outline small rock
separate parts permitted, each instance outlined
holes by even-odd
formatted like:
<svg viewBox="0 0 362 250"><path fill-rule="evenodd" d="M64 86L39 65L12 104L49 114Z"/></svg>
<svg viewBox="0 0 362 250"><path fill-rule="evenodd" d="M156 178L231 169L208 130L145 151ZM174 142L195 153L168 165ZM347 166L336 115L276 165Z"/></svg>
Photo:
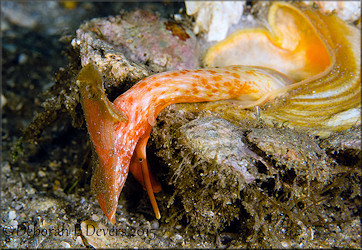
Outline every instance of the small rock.
<svg viewBox="0 0 362 250"><path fill-rule="evenodd" d="M121 222L127 222L127 219L123 217L122 217L118 220Z"/></svg>
<svg viewBox="0 0 362 250"><path fill-rule="evenodd" d="M76 239L76 242L80 245L84 245L83 241L81 237L82 236L78 236Z"/></svg>
<svg viewBox="0 0 362 250"><path fill-rule="evenodd" d="M169 238L170 237L172 233L170 231L166 231L163 236L163 238Z"/></svg>
<svg viewBox="0 0 362 250"><path fill-rule="evenodd" d="M1 8L2 6L1 12L5 19L10 23L24 28L28 28L30 29L35 28L38 23L38 21L36 17L30 13L26 11L17 4L12 3L12 1L8 2L10 3L2 4Z"/></svg>
<svg viewBox="0 0 362 250"><path fill-rule="evenodd" d="M32 195L30 194L35 194L36 190L33 188L29 186L29 188L28 186L26 190L27 194Z"/></svg>
<svg viewBox="0 0 362 250"><path fill-rule="evenodd" d="M18 221L14 220L13 219L10 223L10 224L15 230L18 226Z"/></svg>
<svg viewBox="0 0 362 250"><path fill-rule="evenodd" d="M173 238L177 241L180 241L184 238L179 234L175 234Z"/></svg>
<svg viewBox="0 0 362 250"><path fill-rule="evenodd" d="M10 220L14 220L16 217L17 216L15 211L14 210L10 210L12 211L9 211L8 215L8 219Z"/></svg>
<svg viewBox="0 0 362 250"><path fill-rule="evenodd" d="M28 176L29 181L30 180L34 180L36 176L37 175L33 172L34 173L30 173Z"/></svg>
<svg viewBox="0 0 362 250"><path fill-rule="evenodd" d="M216 238L216 242L219 248L227 248L229 246L233 239L234 238L232 234L228 233L220 233L222 234L218 234Z"/></svg>
<svg viewBox="0 0 362 250"><path fill-rule="evenodd" d="M17 211L23 208L23 204L21 203L17 203L14 208L16 209L14 210L18 210Z"/></svg>
<svg viewBox="0 0 362 250"><path fill-rule="evenodd" d="M54 181L53 190L56 191L60 189L60 182L57 180Z"/></svg>
<svg viewBox="0 0 362 250"><path fill-rule="evenodd" d="M47 174L43 171L42 170L38 171L38 176L41 177L45 177L46 175Z"/></svg>
<svg viewBox="0 0 362 250"><path fill-rule="evenodd" d="M21 64L25 64L27 62L28 58L28 56L26 54L22 53L18 56L18 63Z"/></svg>
<svg viewBox="0 0 362 250"><path fill-rule="evenodd" d="M9 23L5 20L1 20L1 25L0 23L1 27L1 32L4 32L10 28L10 27Z"/></svg>
<svg viewBox="0 0 362 250"><path fill-rule="evenodd" d="M44 200L38 200L38 201L33 203L32 205L34 210L41 211L46 211L51 208L53 208L53 209L57 207L57 203L56 200L52 199L46 199Z"/></svg>
<svg viewBox="0 0 362 250"><path fill-rule="evenodd" d="M96 222L100 220L100 218L97 214L93 214L91 217L92 220Z"/></svg>
<svg viewBox="0 0 362 250"><path fill-rule="evenodd" d="M63 241L60 243L61 247L66 248L70 248L71 247L69 243L64 241Z"/></svg>
<svg viewBox="0 0 362 250"><path fill-rule="evenodd" d="M6 97L2 94L1 95L1 109L7 102L7 101Z"/></svg>
<svg viewBox="0 0 362 250"><path fill-rule="evenodd" d="M2 163L2 165L1 169L2 173L9 173L11 169L10 170L10 166L9 162L6 161Z"/></svg>
<svg viewBox="0 0 362 250"><path fill-rule="evenodd" d="M151 223L152 230L153 229L159 229L159 222L157 220L153 220Z"/></svg>

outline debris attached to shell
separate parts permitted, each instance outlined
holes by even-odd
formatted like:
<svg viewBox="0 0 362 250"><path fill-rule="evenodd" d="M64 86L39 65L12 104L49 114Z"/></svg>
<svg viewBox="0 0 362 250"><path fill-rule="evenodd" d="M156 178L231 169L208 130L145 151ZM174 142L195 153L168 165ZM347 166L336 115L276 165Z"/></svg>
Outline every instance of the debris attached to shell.
<svg viewBox="0 0 362 250"><path fill-rule="evenodd" d="M238 204L243 200L239 193L244 189L252 188L255 180L264 180L272 176L273 170L265 160L250 149L243 131L233 124L223 119L211 117L201 117L184 124L178 128L169 129L166 125L164 129L156 128L156 133L166 132L168 129L176 131L177 135L169 150L174 154L164 154L162 149L159 153L167 163L171 161L170 168L171 177L168 182L175 187L175 194L180 199L187 216L190 225L196 227L201 231L216 232L228 225L239 217L241 208ZM266 169L262 173L259 168Z"/></svg>
<svg viewBox="0 0 362 250"><path fill-rule="evenodd" d="M102 74L107 73L108 85L114 86L118 86L127 79L136 82L152 74L168 70L172 70L191 69L199 67L198 54L198 47L196 38L190 29L158 16L151 12L139 10L107 18L95 18L81 25L77 32L77 37L73 39L72 46L80 50L81 63L84 68L90 62L94 63Z"/></svg>

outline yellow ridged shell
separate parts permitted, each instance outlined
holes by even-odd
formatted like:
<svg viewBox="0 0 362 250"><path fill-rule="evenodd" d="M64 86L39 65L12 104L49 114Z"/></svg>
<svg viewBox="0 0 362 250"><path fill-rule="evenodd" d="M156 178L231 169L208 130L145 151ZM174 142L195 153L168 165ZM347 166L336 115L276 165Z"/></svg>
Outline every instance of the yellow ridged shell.
<svg viewBox="0 0 362 250"><path fill-rule="evenodd" d="M361 38L360 31L356 28L349 25L334 15L324 15L317 11L310 8L297 8L292 5L285 3L279 2L274 4L269 8L268 22L288 20L293 19L295 24L302 19L308 20L313 27L313 31L305 30L306 25L302 25L302 32L311 34L315 31L319 35L331 57L330 65L322 71L290 86L285 89L286 93L271 101L262 106L259 114L261 119L269 125L286 126L303 130L323 137L328 136L331 132L335 132L347 129L354 125L360 125L361 121L360 113L361 111L361 89L360 58ZM318 48L310 58L318 60L320 51ZM264 101L281 94L282 93L271 93ZM207 54L205 59L210 66L209 58L217 56ZM277 37L274 37L273 43L278 45ZM207 53L214 52L212 47ZM305 69L314 62L305 65ZM281 25L273 23L269 26ZM307 43L312 48L314 44ZM278 64L274 67L278 71ZM240 111L241 113L249 111Z"/></svg>

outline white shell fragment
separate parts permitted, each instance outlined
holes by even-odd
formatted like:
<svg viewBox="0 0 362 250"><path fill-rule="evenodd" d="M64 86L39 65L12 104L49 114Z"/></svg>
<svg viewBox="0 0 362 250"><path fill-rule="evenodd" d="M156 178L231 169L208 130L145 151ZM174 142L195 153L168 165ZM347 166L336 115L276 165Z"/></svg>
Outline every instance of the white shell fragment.
<svg viewBox="0 0 362 250"><path fill-rule="evenodd" d="M340 18L345 21L349 22L353 22L361 18L361 1L304 1L305 3L309 5L311 4L315 4L319 7L321 12L326 13L324 14L334 13Z"/></svg>
<svg viewBox="0 0 362 250"><path fill-rule="evenodd" d="M197 34L202 32L206 32L206 41L219 41L223 40L227 36L227 32L231 25L238 23L241 17L245 3L245 1L185 1L186 9L186 13L189 15L195 15L194 33Z"/></svg>

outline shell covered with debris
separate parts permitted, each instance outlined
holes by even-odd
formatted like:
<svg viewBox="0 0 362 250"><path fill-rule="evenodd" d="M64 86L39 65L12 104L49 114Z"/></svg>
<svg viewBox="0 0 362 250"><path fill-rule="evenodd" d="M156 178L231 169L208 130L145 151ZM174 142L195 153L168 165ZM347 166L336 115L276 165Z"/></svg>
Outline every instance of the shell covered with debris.
<svg viewBox="0 0 362 250"><path fill-rule="evenodd" d="M289 241L291 237L280 232L288 232L303 237L316 225L322 226L324 220L330 220L329 214L333 208L323 209L331 202L335 204L339 203L344 212L338 214L340 220L352 216L359 210L356 200L361 195L357 188L361 172L355 168L361 160L361 154L353 150L354 160L345 165L340 165L341 159L330 153L330 144L326 150L325 142L330 139L323 139L323 143L311 135L286 128L271 128L262 122L255 124L249 121L237 126L223 119L216 118L210 112L204 111L194 113L187 103L168 107L160 114L158 123L152 131L152 141L150 146L162 161L159 176L166 180L164 188L166 193L170 192L170 199L162 210L172 215L165 220L171 222L187 218L188 224L198 230L215 234L221 231L234 233L236 228L239 233L249 231L243 239L250 243L260 240L264 237L270 239L269 243L280 246L273 238L285 239L287 246L305 245L314 246L318 243L310 238ZM346 162L356 144L360 127L346 132L351 139L342 145L349 147L342 151L341 146L332 144L341 150L339 156ZM342 190L354 190L349 202L342 204L337 196L341 195ZM323 233L318 240L329 238L328 234ZM352 180L350 184L345 183L337 188L340 183L347 180ZM349 208L351 200L354 205L352 214ZM269 227L282 229L269 231ZM323 211L319 216L314 212ZM339 227L336 223L333 227Z"/></svg>
<svg viewBox="0 0 362 250"><path fill-rule="evenodd" d="M107 76L113 85L117 85L126 79L131 80L139 80L151 74L168 70L190 69L199 67L198 46L195 36L186 26L173 20L167 20L147 10L139 10L107 18L100 18L91 20L83 24L77 31L77 37L72 40L72 47L79 48L82 66L87 65L90 61L94 63L102 73L107 72Z"/></svg>
<svg viewBox="0 0 362 250"><path fill-rule="evenodd" d="M170 170L169 184L175 187L174 198L180 201L189 220L189 224L201 231L205 231L214 233L228 225L234 220L238 218L241 211L240 200L240 192L245 188L250 188L250 184L257 179L265 179L268 174L259 171L260 166L270 174L272 168L265 160L250 149L245 139L245 135L240 128L223 119L211 117L202 117L186 123L174 131L169 129L180 123L175 120L171 126L164 125L161 129L155 129L154 134L171 132L176 133L174 142L159 150L157 154L169 163ZM171 199L168 206L178 207L177 202Z"/></svg>

